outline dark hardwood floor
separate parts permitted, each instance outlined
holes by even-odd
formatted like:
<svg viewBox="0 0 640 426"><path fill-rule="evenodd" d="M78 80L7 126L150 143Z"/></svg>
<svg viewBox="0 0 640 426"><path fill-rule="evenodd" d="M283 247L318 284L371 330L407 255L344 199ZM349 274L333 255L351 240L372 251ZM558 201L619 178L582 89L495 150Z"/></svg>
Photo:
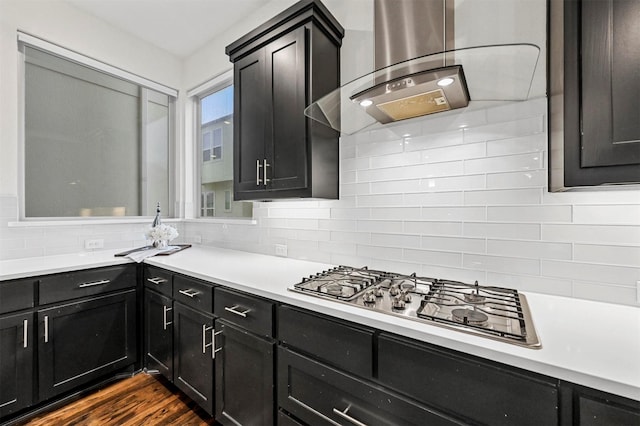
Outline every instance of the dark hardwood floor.
<svg viewBox="0 0 640 426"><path fill-rule="evenodd" d="M171 385L165 386L163 379L145 373L141 373L131 378L121 380L54 411L38 415L22 425L31 426L71 425L78 426L106 426L125 425L129 426L146 425L216 425L215 421L211 418L195 404Z"/></svg>

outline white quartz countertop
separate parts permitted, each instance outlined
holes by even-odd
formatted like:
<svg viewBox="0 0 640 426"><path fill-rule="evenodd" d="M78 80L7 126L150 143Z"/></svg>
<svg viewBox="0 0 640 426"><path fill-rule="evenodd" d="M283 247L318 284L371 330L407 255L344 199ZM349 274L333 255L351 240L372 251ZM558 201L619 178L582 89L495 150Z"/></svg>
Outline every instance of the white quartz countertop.
<svg viewBox="0 0 640 426"><path fill-rule="evenodd" d="M296 306L445 347L626 397L640 401L640 308L525 292L538 336L542 344L542 349L530 349L432 325L289 291L288 287L300 281L304 277L334 266L325 264L216 248L195 246L169 256L158 256L146 259L146 263ZM31 276L126 263L127 259L113 256L118 251L102 251L89 253L7 261L0 262L0 281Z"/></svg>

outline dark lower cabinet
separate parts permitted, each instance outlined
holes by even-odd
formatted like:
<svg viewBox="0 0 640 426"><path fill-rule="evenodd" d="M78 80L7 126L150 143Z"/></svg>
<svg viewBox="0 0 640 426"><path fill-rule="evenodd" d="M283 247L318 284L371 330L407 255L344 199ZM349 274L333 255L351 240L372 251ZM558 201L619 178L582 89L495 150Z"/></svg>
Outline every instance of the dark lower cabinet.
<svg viewBox="0 0 640 426"><path fill-rule="evenodd" d="M73 302L38 310L38 389L39 399L43 401L119 370L136 362L137 356L136 289Z"/></svg>
<svg viewBox="0 0 640 426"><path fill-rule="evenodd" d="M607 394L591 389L575 386L574 389L574 412L577 417L573 423L582 426L610 426L614 425L631 426L635 426L640 425L640 401L635 401Z"/></svg>
<svg viewBox="0 0 640 426"><path fill-rule="evenodd" d="M270 425L274 423L274 342L254 335L248 331L219 319L216 322L216 354L215 367L216 399L216 419L224 424L257 425Z"/></svg>
<svg viewBox="0 0 640 426"><path fill-rule="evenodd" d="M144 289L144 317L145 327L144 336L145 358L144 362L148 371L152 372L156 371L171 381L173 380L173 303L172 299L168 297L149 289Z"/></svg>
<svg viewBox="0 0 640 426"><path fill-rule="evenodd" d="M381 335L378 339L378 380L383 384L426 404L471 422L492 425L559 425L559 398L558 381L531 373L525 374L505 366L484 361L477 358L461 354L389 335Z"/></svg>
<svg viewBox="0 0 640 426"><path fill-rule="evenodd" d="M214 388L213 384L214 378L214 320L212 315L193 309L175 301L173 319L174 323L173 358L173 383L212 416L214 415Z"/></svg>
<svg viewBox="0 0 640 426"><path fill-rule="evenodd" d="M23 313L0 316L0 418L18 411L31 405L32 401L33 378L33 312L29 311Z"/></svg>
<svg viewBox="0 0 640 426"><path fill-rule="evenodd" d="M454 425L462 423L410 401L371 383L364 381L280 346L278 353L278 401L281 408L303 422L310 425L444 425Z"/></svg>

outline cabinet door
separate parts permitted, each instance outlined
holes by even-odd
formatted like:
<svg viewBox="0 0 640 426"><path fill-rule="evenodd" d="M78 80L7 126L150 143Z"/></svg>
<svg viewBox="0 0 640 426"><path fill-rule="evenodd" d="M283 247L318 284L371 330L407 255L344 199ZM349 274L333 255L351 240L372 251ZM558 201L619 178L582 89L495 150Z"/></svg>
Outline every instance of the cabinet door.
<svg viewBox="0 0 640 426"><path fill-rule="evenodd" d="M136 336L136 290L122 292L44 309L38 311L38 330L39 347L38 351L39 391L40 399L44 400L114 372L135 363L137 357Z"/></svg>
<svg viewBox="0 0 640 426"><path fill-rule="evenodd" d="M306 27L300 27L266 46L267 89L267 98L271 100L270 119L267 123L267 132L271 135L267 149L267 168L268 188L272 191L307 188L308 151L306 118L304 112L307 102L305 88L306 77L308 71L306 53Z"/></svg>
<svg viewBox="0 0 640 426"><path fill-rule="evenodd" d="M216 397L216 420L222 423L249 425L267 425L274 424L274 343L251 334L247 331L232 325L222 320L216 320L216 345L220 351L216 354L215 369Z"/></svg>
<svg viewBox="0 0 640 426"><path fill-rule="evenodd" d="M149 370L156 370L168 379L173 381L173 315L172 300L167 297L153 291L145 289L144 315L145 319L145 367Z"/></svg>
<svg viewBox="0 0 640 426"><path fill-rule="evenodd" d="M265 190L264 178L265 150L265 141L268 137L266 125L270 102L266 94L265 67L265 49L260 49L235 63L234 69L234 197L237 201L248 198L243 193Z"/></svg>
<svg viewBox="0 0 640 426"><path fill-rule="evenodd" d="M214 364L213 341L214 337L213 316L195 310L176 302L174 306L174 384L212 416L214 414L213 383L214 379L213 372Z"/></svg>
<svg viewBox="0 0 640 426"><path fill-rule="evenodd" d="M33 331L33 312L29 312L8 316L0 317L0 417L16 412L23 408L28 407L32 403L33 369L33 341L32 337Z"/></svg>

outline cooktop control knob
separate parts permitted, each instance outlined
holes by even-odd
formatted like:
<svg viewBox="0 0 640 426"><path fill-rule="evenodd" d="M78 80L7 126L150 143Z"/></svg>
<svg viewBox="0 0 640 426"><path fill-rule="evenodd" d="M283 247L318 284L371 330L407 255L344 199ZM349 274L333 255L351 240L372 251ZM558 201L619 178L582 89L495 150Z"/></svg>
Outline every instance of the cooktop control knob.
<svg viewBox="0 0 640 426"><path fill-rule="evenodd" d="M403 300L403 301L408 303L411 302L412 299L411 295L407 290L403 290L401 296Z"/></svg>
<svg viewBox="0 0 640 426"><path fill-rule="evenodd" d="M392 284L389 289L389 294L392 296L396 296L400 294L400 290L398 284Z"/></svg>
<svg viewBox="0 0 640 426"><path fill-rule="evenodd" d="M405 309L405 302L402 297L403 296L398 295L398 296L393 297L392 302L392 307L395 309Z"/></svg>
<svg viewBox="0 0 640 426"><path fill-rule="evenodd" d="M365 292L363 296L363 301L368 304L369 303L375 303L376 301L376 297L373 290L369 290Z"/></svg>
<svg viewBox="0 0 640 426"><path fill-rule="evenodd" d="M383 294L383 290L378 286L375 286L373 290L372 290L376 298L377 297L382 297L384 293Z"/></svg>

